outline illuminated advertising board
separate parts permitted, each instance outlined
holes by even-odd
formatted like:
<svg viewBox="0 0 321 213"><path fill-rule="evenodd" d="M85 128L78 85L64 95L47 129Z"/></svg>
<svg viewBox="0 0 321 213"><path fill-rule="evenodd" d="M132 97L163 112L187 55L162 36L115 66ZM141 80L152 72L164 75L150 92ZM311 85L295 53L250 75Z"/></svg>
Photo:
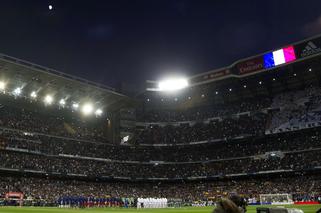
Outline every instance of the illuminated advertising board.
<svg viewBox="0 0 321 213"><path fill-rule="evenodd" d="M264 69L263 65L264 63L262 56L254 58L244 61L245 62L241 62L236 65L238 72L239 75L241 75L245 74L250 73Z"/></svg>
<svg viewBox="0 0 321 213"><path fill-rule="evenodd" d="M296 45L295 46L295 50L298 58L303 58L314 55L320 53L321 53L321 38L319 37L317 38L311 39L307 41L300 43Z"/></svg>
<svg viewBox="0 0 321 213"><path fill-rule="evenodd" d="M292 61L295 61L296 59L295 51L293 46L289 46L272 52L267 53L263 55L264 63L264 68L269 69L267 68L272 68L276 66L288 63Z"/></svg>
<svg viewBox="0 0 321 213"><path fill-rule="evenodd" d="M199 83L207 81L211 81L214 80L219 79L228 75L231 73L229 69L221 69L223 70L212 71L214 72L204 74L199 76L194 77L190 79L190 83L194 84L195 83Z"/></svg>

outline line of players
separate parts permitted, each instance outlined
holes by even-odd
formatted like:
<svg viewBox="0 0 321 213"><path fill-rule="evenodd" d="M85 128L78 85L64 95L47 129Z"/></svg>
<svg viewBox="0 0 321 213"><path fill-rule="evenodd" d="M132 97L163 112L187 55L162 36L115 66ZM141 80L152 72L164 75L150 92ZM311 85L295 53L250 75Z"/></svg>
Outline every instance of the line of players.
<svg viewBox="0 0 321 213"><path fill-rule="evenodd" d="M167 198L138 198L137 201L137 208L167 208L168 205L167 204L168 201Z"/></svg>

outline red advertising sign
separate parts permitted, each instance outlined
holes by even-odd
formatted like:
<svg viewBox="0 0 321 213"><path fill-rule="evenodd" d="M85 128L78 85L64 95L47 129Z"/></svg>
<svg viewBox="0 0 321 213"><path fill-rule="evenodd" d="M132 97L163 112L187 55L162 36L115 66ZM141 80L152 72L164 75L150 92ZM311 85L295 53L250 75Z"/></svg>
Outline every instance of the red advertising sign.
<svg viewBox="0 0 321 213"><path fill-rule="evenodd" d="M214 79L222 77L228 74L230 74L230 72L227 68L226 70L222 70L208 74L204 76L203 75L203 79Z"/></svg>
<svg viewBox="0 0 321 213"><path fill-rule="evenodd" d="M23 199L23 193L19 192L9 192L5 194L5 198L7 199L12 198L18 198Z"/></svg>
<svg viewBox="0 0 321 213"><path fill-rule="evenodd" d="M257 58L250 59L243 62L241 62L236 65L239 73L239 75L250 73L263 69L264 69L264 62L262 57L255 57Z"/></svg>

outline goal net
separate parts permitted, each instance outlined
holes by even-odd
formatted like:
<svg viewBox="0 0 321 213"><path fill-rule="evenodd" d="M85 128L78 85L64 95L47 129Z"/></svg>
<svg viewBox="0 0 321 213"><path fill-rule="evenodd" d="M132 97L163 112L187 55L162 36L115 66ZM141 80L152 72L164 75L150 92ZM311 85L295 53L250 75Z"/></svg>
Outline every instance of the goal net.
<svg viewBox="0 0 321 213"><path fill-rule="evenodd" d="M292 195L290 194L286 194L286 193L284 194L260 194L260 203L263 204L276 204L274 205L283 204L293 204Z"/></svg>

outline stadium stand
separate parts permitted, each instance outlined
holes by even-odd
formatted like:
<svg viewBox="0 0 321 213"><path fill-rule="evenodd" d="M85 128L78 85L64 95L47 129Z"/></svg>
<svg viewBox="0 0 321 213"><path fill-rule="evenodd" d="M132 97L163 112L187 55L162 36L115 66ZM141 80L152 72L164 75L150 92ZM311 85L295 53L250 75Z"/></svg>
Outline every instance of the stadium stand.
<svg viewBox="0 0 321 213"><path fill-rule="evenodd" d="M61 180L41 178L12 177L3 177L0 182L0 193L3 194L8 191L23 191L26 197L34 199L37 205L58 205L58 201L68 202L88 202L87 197L97 198L96 207L99 202L106 202L99 198L107 198L108 205L116 205L112 198L126 198L149 197L161 197L161 196L181 199L183 198L186 203L198 200L205 200L216 199L225 196L231 192L237 193L241 195L245 195L247 199L254 199L259 200L259 194L264 193L292 193L294 201L301 201L316 200L320 199L321 194L311 194L307 192L311 190L315 191L320 190L321 183L320 176L309 176L308 180L304 175L289 177L264 178L256 179L227 181L175 183L175 184L158 182L154 183L128 183L120 182L106 183L71 180ZM86 198L85 200L80 198ZM84 203L81 205L87 205Z"/></svg>
<svg viewBox="0 0 321 213"><path fill-rule="evenodd" d="M136 198L153 197L169 199L169 203L179 202L189 205L196 201L210 202L233 193L240 194L253 204L260 202L260 194L291 194L293 202L321 202L321 160L321 113L321 69L320 56L317 54L310 58L303 58L294 63L272 69L263 66L262 57L259 61L253 59L260 69L244 67L249 59L239 61L224 71L222 75L233 75L229 78L215 78L223 70L213 71L190 78L192 86L180 94L179 98L146 91L134 100L108 88L54 72L41 73L40 77L45 85L56 79L57 85L51 85L51 89L59 91L63 85L71 85L72 97L80 97L79 90L85 96L108 102L108 113L90 118L80 115L73 105L73 100L68 100L69 107L63 107L58 104L51 106L44 106L26 96L18 97L11 92L15 85L0 94L0 195L3 205L16 204L5 198L8 192L21 192L25 198L24 205L119 206L131 205L135 207ZM5 66L11 63L11 73L18 72L13 66L21 67L21 61L1 57L0 62ZM26 73L26 83L40 71L30 62L26 65L30 72ZM301 54L297 49L297 58ZM122 141L122 135L128 138Z"/></svg>

